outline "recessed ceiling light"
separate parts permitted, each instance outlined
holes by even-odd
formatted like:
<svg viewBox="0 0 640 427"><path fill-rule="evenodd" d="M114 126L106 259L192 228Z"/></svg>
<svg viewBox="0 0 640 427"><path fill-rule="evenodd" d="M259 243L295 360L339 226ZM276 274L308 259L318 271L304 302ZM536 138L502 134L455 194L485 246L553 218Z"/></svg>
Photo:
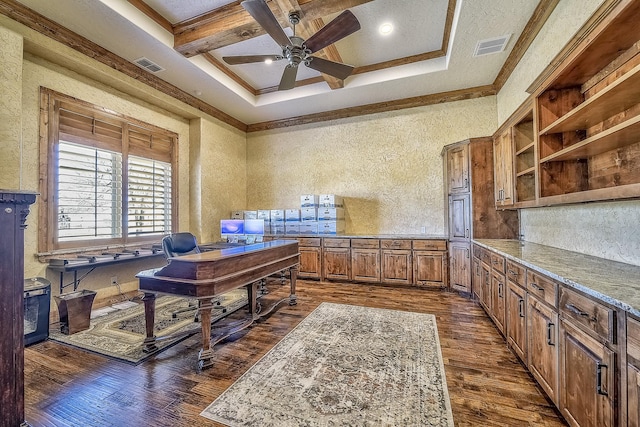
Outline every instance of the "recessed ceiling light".
<svg viewBox="0 0 640 427"><path fill-rule="evenodd" d="M380 25L379 30L380 34L385 35L389 35L393 30L393 25L390 23L382 23L384 24Z"/></svg>
<svg viewBox="0 0 640 427"><path fill-rule="evenodd" d="M264 61L266 64L272 64L273 60L269 58Z"/></svg>

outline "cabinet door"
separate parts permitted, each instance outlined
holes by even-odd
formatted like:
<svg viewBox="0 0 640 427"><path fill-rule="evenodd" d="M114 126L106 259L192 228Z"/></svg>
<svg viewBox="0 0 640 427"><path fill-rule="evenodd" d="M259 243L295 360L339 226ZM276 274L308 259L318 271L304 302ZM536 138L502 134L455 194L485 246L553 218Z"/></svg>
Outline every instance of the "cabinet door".
<svg viewBox="0 0 640 427"><path fill-rule="evenodd" d="M558 405L558 313L543 303L535 296L529 294L527 298L528 357L528 365L530 372L557 407Z"/></svg>
<svg viewBox="0 0 640 427"><path fill-rule="evenodd" d="M560 411L570 425L582 427L613 427L615 419L614 409L615 395L615 353L598 341L563 319L560 323L560 355L561 359L560 374Z"/></svg>
<svg viewBox="0 0 640 427"><path fill-rule="evenodd" d="M450 240L462 240L469 241L471 232L470 229L471 214L470 203L470 198L469 194L462 194L458 195L449 195L449 236Z"/></svg>
<svg viewBox="0 0 640 427"><path fill-rule="evenodd" d="M470 188L469 179L469 147L467 143L451 149L447 152L448 184L449 185L448 192L451 194L468 192Z"/></svg>
<svg viewBox="0 0 640 427"><path fill-rule="evenodd" d="M473 258L473 272L472 285L473 293L476 297L478 301L482 301L482 272L481 261L477 258Z"/></svg>
<svg viewBox="0 0 640 427"><path fill-rule="evenodd" d="M350 274L350 267L351 263L350 250L349 248L329 248L325 247L323 251L323 260L324 278L327 279L343 280L347 281L351 279Z"/></svg>
<svg viewBox="0 0 640 427"><path fill-rule="evenodd" d="M489 315L492 311L492 289L491 270L486 264L482 263L482 288L481 297L482 295L481 303L485 309L485 310Z"/></svg>
<svg viewBox="0 0 640 427"><path fill-rule="evenodd" d="M451 276L450 284L453 289L464 292L471 292L471 270L470 247L470 243L460 242L451 242L449 248L450 266Z"/></svg>
<svg viewBox="0 0 640 427"><path fill-rule="evenodd" d="M495 192L494 194L496 206L508 206L513 204L513 184L514 180L513 175L514 171L513 162L513 144L511 127L495 139L494 144L494 184Z"/></svg>
<svg viewBox="0 0 640 427"><path fill-rule="evenodd" d="M387 249L381 251L381 267L382 281L386 283L404 284L408 285L412 283L411 250L385 250Z"/></svg>
<svg viewBox="0 0 640 427"><path fill-rule="evenodd" d="M380 282L381 273L380 264L380 249L352 249L352 277L354 281L376 282Z"/></svg>
<svg viewBox="0 0 640 427"><path fill-rule="evenodd" d="M492 297L492 310L491 312L495 323L500 332L504 334L505 330L504 326L505 322L506 304L506 288L505 275L494 272L492 274L492 288L493 292Z"/></svg>
<svg viewBox="0 0 640 427"><path fill-rule="evenodd" d="M509 345L523 362L527 364L527 326L525 298L526 291L509 280L507 287L507 334L507 341Z"/></svg>
<svg viewBox="0 0 640 427"><path fill-rule="evenodd" d="M627 423L628 427L640 427L640 321L630 317L627 314L627 407Z"/></svg>
<svg viewBox="0 0 640 427"><path fill-rule="evenodd" d="M415 285L422 287L446 287L446 261L445 252L433 251L414 251L412 256L413 272L413 281Z"/></svg>
<svg viewBox="0 0 640 427"><path fill-rule="evenodd" d="M315 278L320 279L321 275L321 247L299 247L300 259L298 277L305 278Z"/></svg>

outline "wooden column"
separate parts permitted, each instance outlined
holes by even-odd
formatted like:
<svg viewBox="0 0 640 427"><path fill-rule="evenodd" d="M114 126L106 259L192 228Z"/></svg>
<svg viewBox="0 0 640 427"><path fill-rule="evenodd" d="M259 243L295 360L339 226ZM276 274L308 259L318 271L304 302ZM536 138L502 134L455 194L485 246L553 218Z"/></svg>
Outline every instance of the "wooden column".
<svg viewBox="0 0 640 427"><path fill-rule="evenodd" d="M24 230L26 226L25 222L29 211L29 205L35 203L36 193L0 190L0 234L3 240L0 246L0 383L0 395L2 399L0 406L0 427L26 426L24 415L24 324L23 305L24 273Z"/></svg>

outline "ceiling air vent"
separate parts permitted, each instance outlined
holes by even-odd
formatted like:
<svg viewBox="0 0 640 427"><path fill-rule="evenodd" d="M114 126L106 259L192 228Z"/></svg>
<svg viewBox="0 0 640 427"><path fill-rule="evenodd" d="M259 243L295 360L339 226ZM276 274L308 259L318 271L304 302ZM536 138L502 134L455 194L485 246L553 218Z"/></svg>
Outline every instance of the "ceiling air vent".
<svg viewBox="0 0 640 427"><path fill-rule="evenodd" d="M135 64L153 73L157 73L165 70L164 68L153 62L147 58L143 57L134 60Z"/></svg>
<svg viewBox="0 0 640 427"><path fill-rule="evenodd" d="M506 47L511 35L506 35L494 38L482 40L477 43L473 56L475 57L487 55L502 52Z"/></svg>

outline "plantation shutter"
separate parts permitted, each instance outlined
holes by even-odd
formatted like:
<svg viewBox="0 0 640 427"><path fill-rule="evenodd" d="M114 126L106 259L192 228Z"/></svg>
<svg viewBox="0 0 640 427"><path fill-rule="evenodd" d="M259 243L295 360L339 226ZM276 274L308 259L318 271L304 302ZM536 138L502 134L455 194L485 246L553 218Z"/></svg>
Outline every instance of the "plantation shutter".
<svg viewBox="0 0 640 427"><path fill-rule="evenodd" d="M128 232L129 236L137 235L160 234L171 232L172 205L171 200L171 164L141 157L130 155L128 159Z"/></svg>

